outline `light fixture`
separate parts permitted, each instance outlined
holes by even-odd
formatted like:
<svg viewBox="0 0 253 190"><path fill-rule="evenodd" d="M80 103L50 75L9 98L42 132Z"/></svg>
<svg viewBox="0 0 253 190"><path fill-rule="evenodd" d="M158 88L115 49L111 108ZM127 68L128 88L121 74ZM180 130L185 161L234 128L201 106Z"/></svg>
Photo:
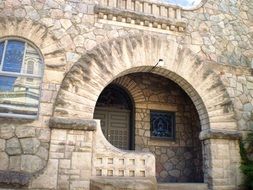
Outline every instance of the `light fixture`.
<svg viewBox="0 0 253 190"><path fill-rule="evenodd" d="M149 72L150 72L157 67L163 67L164 66L164 62L163 59L159 59L155 66L152 67Z"/></svg>

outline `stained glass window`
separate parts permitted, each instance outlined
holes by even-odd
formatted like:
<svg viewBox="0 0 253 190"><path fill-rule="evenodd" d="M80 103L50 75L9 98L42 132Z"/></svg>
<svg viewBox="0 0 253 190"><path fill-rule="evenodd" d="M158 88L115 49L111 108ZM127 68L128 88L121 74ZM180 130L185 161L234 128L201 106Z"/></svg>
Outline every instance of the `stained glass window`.
<svg viewBox="0 0 253 190"><path fill-rule="evenodd" d="M42 73L42 60L38 50L31 45L26 42L22 40L12 39L8 39L0 42L0 116L11 117L37 118L36 117L38 113L38 109L40 93L40 88Z"/></svg>
<svg viewBox="0 0 253 190"><path fill-rule="evenodd" d="M170 139L174 139L175 135L175 113L173 112L159 111L155 110L151 110L150 114L151 130L151 137L166 138Z"/></svg>

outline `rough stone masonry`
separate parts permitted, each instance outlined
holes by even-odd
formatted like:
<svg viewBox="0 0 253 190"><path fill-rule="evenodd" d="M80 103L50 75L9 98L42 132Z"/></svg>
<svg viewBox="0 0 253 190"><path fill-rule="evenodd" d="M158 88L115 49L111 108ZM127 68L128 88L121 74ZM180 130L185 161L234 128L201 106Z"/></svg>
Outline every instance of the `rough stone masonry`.
<svg viewBox="0 0 253 190"><path fill-rule="evenodd" d="M104 88L113 81L134 73L148 73L161 57L166 65L151 70L153 73L176 83L190 98L199 117L199 139L201 139L204 180L210 190L233 190L238 189L243 177L239 171L240 160L238 140L252 130L253 122L253 77L252 73L253 59L253 0L202 0L199 6L187 10L178 6L170 5L164 1L120 0L99 1L83 0L0 0L0 42L7 39L19 39L31 44L37 48L43 60L43 73L40 91L39 112L36 119L31 119L1 116L0 133L0 188L43 189L103 189L108 182L108 189L118 188L132 184L128 189L157 189L156 170L155 159L163 159L152 154L145 148L146 152L119 150L108 143L101 132L99 122L93 119L93 115L97 99ZM132 96L138 101L138 89L129 87ZM135 108L137 115L146 109ZM165 173L178 176L168 168ZM119 179L119 184L113 184L113 179ZM157 154L156 150L150 152ZM142 122L136 117L137 122ZM149 140L149 135L144 136ZM137 147L147 146L143 144ZM122 83L127 87L127 83Z"/></svg>

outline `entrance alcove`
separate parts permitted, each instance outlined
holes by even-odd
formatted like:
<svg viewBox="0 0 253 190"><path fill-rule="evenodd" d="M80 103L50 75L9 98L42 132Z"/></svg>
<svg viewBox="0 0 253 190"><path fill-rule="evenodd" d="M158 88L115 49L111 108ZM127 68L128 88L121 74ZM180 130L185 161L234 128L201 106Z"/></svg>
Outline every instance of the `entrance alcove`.
<svg viewBox="0 0 253 190"><path fill-rule="evenodd" d="M156 158L156 174L158 182L203 182L203 175L202 146L199 138L199 134L201 130L201 126L197 110L190 98L181 87L171 80L162 76L156 74L145 72L138 72L125 75L117 78L110 83L101 93L97 101L94 113L94 119L100 119L103 132L108 141L115 146L122 149L133 149L137 151L141 151L152 152Z"/></svg>

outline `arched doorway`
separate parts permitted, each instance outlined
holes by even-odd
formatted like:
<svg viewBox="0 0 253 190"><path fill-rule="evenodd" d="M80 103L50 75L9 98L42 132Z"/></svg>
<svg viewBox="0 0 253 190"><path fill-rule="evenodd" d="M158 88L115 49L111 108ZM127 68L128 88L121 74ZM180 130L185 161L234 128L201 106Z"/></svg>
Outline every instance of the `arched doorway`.
<svg viewBox="0 0 253 190"><path fill-rule="evenodd" d="M110 84L103 90L98 99L97 102L94 113L94 119L100 119L101 123L101 127L104 134L108 141L113 145L118 148L127 150L134 149L133 133L132 121L133 113L133 104L131 98L128 94L123 88L118 85L114 84Z"/></svg>
<svg viewBox="0 0 253 190"><path fill-rule="evenodd" d="M102 130L105 136L110 143L115 146L122 149L132 149L134 141L135 150L151 152L156 156L156 174L158 182L203 182L203 176L202 145L198 137L201 130L201 127L198 113L191 99L181 87L171 80L156 74L145 72L138 72L125 75L116 79L102 91L97 101L94 114L94 119L100 119Z"/></svg>

